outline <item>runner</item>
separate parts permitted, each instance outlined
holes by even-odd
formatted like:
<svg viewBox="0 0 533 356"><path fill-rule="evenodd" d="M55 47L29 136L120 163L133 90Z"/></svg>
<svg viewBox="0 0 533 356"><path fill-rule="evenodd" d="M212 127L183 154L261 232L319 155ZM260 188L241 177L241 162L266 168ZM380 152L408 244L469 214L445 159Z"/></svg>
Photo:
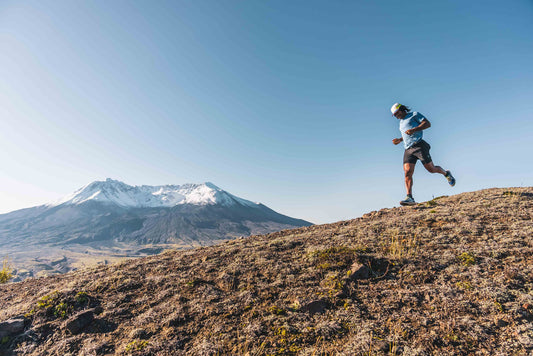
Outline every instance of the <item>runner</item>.
<svg viewBox="0 0 533 356"><path fill-rule="evenodd" d="M395 146L404 141L405 152L404 153L403 164L405 175L405 185L407 193L407 198L399 202L402 205L415 205L416 203L412 195L413 174L417 160L420 160L426 169L431 173L439 173L445 176L451 187L455 186L455 179L449 170L445 170L439 166L435 166L429 153L430 145L422 139L423 135L422 131L430 127L431 125L428 119L418 112L413 112L406 106L396 102L391 108L392 115L400 120L399 128L403 138L395 138L392 141Z"/></svg>

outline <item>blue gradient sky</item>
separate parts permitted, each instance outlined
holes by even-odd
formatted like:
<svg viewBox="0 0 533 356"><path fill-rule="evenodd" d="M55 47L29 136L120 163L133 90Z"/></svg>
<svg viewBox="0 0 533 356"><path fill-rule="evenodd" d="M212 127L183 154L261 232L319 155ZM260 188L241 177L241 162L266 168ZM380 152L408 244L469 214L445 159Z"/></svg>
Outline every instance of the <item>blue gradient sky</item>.
<svg viewBox="0 0 533 356"><path fill-rule="evenodd" d="M526 1L358 1L66 1L0 1L0 213L53 201L92 181L109 177L134 185L151 185L211 182L236 195L265 204L282 213L321 224L356 217L368 211L395 206L405 195L402 166L403 148L390 142L399 135L397 120L390 115L389 107L399 101L426 115L433 125L423 136L431 144L434 162L453 172L459 183L451 189L442 176L428 174L419 163L415 172L414 197L419 201L483 188L533 185L533 114L533 1Z"/></svg>

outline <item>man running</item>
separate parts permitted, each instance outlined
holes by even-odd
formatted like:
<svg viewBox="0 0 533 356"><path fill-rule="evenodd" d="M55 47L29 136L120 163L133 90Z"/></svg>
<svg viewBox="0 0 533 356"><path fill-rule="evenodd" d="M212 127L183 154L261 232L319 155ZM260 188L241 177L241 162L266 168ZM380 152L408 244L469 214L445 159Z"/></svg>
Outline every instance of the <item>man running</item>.
<svg viewBox="0 0 533 356"><path fill-rule="evenodd" d="M417 160L420 160L426 169L431 173L439 173L445 176L451 186L455 186L455 179L449 170L445 171L442 167L434 165L431 157L429 153L430 145L422 139L423 131L431 126L429 120L421 114L417 112L413 112L406 106L396 102L391 108L392 115L400 120L399 128L403 138L394 138L392 141L395 146L403 141L405 148L403 164L405 175L405 185L407 193L407 198L399 202L402 205L415 205L416 203L412 195L413 175Z"/></svg>

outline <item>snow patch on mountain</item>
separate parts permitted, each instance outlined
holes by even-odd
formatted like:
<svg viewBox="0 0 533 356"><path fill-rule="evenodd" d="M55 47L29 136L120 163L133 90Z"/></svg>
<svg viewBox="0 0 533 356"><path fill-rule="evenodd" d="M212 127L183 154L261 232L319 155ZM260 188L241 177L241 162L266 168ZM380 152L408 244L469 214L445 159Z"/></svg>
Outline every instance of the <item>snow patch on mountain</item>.
<svg viewBox="0 0 533 356"><path fill-rule="evenodd" d="M182 204L201 205L217 205L230 206L238 204L256 208L258 204L235 196L219 188L215 185L211 183L155 186L131 186L119 181L108 178L106 181L95 181L83 187L55 203L49 205L56 206L64 204L78 205L90 201L94 201L114 204L125 207L171 207Z"/></svg>

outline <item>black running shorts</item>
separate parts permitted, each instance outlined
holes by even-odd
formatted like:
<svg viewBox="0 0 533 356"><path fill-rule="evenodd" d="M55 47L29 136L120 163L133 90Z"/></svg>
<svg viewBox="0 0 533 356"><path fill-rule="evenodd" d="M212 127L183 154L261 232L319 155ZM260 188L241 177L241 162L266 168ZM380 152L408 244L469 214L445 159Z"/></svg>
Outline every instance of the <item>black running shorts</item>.
<svg viewBox="0 0 533 356"><path fill-rule="evenodd" d="M416 164L417 160L420 160L424 164L431 163L432 161L429 151L431 147L426 141L421 140L409 148L405 150L404 154L403 163L409 163Z"/></svg>

